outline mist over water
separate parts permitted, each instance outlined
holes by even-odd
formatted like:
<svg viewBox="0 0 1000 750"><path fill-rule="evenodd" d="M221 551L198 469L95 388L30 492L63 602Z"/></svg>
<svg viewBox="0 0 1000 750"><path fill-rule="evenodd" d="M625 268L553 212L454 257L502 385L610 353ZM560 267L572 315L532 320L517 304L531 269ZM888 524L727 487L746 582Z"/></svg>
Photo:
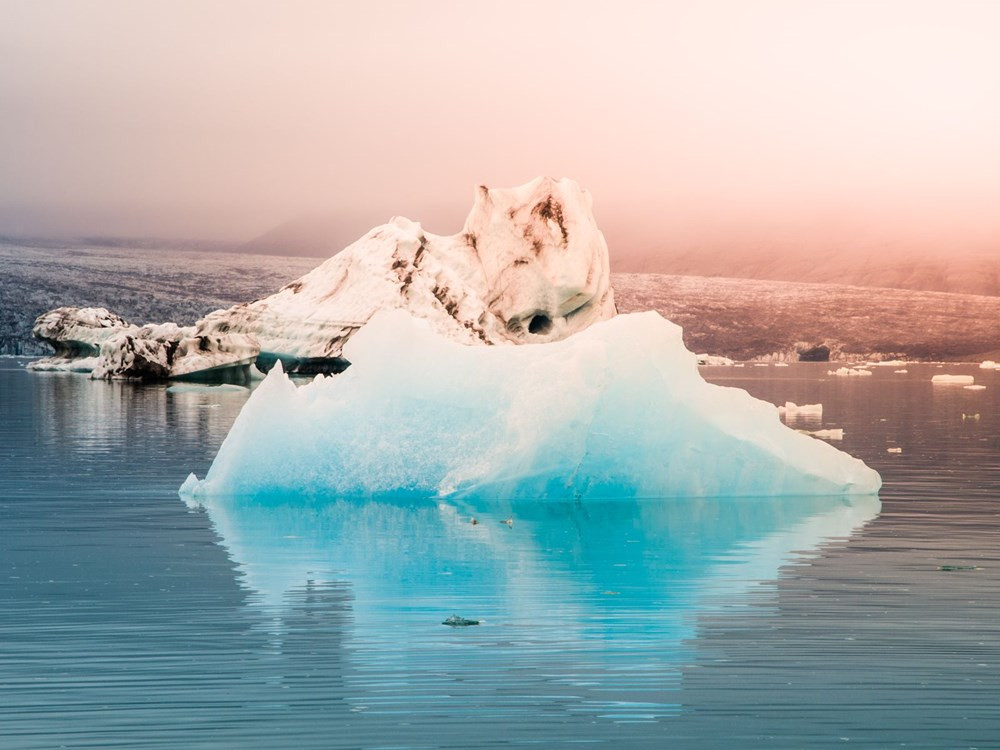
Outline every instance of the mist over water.
<svg viewBox="0 0 1000 750"><path fill-rule="evenodd" d="M994 208L1000 197L1000 51L995 43L1000 10L994 3L769 1L606 5L597 3L413 4L394 2L354 5L307 2L134 3L123 0L36 3L7 0L0 5L0 45L7 63L0 72L0 233L150 235L247 241L289 220L323 215L331 253L393 215L407 215L439 234L459 231L475 185L514 186L541 174L574 177L594 193L596 213L619 269L635 268L662 250L788 250L822 256L856 247L948 255L996 248L1000 225Z"/></svg>

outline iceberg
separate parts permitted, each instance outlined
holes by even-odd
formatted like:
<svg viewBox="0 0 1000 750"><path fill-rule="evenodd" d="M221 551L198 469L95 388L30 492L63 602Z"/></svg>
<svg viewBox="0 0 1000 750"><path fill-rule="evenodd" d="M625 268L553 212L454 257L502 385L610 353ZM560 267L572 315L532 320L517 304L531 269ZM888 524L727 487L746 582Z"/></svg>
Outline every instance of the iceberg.
<svg viewBox="0 0 1000 750"><path fill-rule="evenodd" d="M343 371L351 363L343 355L344 344L380 310L403 309L427 321L439 334L462 343L479 345L537 343L560 340L616 314L606 242L593 217L591 195L573 180L541 177L513 189L477 187L474 205L460 233L444 236L425 231L420 224L400 216L376 228L313 270L267 297L210 313L190 328L167 323L139 328L102 309L59 308L38 318L33 334L55 346L58 360L37 366L92 371L95 378L137 378L151 380L222 373L255 364L265 370L280 360L285 370L311 374Z"/></svg>
<svg viewBox="0 0 1000 750"><path fill-rule="evenodd" d="M974 383L974 376L970 375L939 374L932 377L931 381L933 384L954 385L970 385Z"/></svg>
<svg viewBox="0 0 1000 750"><path fill-rule="evenodd" d="M472 209L460 233L443 237L425 231L419 223L398 217L374 229L306 275L266 298L210 314L198 324L209 332L252 334L261 342L260 364L265 370L281 359L284 369L308 373L342 371L351 359L343 357L344 344L380 310L401 308L428 322L438 334L466 344L538 343L559 340L616 314L606 242L593 217L591 195L572 180L541 177L513 189L478 187Z"/></svg>
<svg viewBox="0 0 1000 750"><path fill-rule="evenodd" d="M700 377L695 356L683 346L680 328L652 312L618 316L592 326L567 339L536 346L468 347L435 332L430 323L398 310L379 313L348 342L345 353L353 364L346 372L298 387L276 366L247 401L203 481L191 475L180 490L187 500L226 495L275 496L286 495L372 497L393 495L525 498L675 497L876 494L881 477L861 461L782 424L775 407L739 389L710 385Z"/></svg>
<svg viewBox="0 0 1000 750"><path fill-rule="evenodd" d="M56 371L89 372L96 366L102 345L109 339L133 327L121 317L103 308L85 308L61 307L40 315L36 320L32 330L34 337L50 345L54 350L54 355L28 364L28 369L42 371Z"/></svg>

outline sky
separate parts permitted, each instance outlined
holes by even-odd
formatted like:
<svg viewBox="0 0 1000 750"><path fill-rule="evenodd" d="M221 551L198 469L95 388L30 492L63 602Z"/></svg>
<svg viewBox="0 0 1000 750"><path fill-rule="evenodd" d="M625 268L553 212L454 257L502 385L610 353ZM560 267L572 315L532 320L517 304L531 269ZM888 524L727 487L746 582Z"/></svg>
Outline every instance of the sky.
<svg viewBox="0 0 1000 750"><path fill-rule="evenodd" d="M228 0L0 0L0 233L136 235L243 241L297 216L336 215L350 239L396 214L419 220L433 233L459 232L476 185L510 186L542 174L575 178L594 195L595 213L614 254L670 247L859 246L867 243L935 247L947 252L1000 247L1000 2L737 0L730 2L521 2L331 2Z"/></svg>

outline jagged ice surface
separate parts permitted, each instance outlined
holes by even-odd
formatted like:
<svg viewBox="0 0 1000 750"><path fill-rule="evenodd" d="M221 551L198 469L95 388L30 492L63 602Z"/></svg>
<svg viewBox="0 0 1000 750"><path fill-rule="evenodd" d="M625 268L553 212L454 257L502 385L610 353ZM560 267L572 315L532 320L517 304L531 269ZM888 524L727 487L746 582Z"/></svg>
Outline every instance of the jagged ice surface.
<svg viewBox="0 0 1000 750"><path fill-rule="evenodd" d="M380 313L350 340L345 352L353 364L345 373L298 387L277 367L246 403L203 482L191 475L180 491L187 497L300 493L329 495L466 494L503 497L734 496L873 494L880 488L880 476L861 462L825 443L782 426L774 406L754 399L742 390L710 385L699 376L695 356L683 347L680 328L653 313L618 316L558 342L527 346L469 347L434 333L429 323L397 310Z"/></svg>

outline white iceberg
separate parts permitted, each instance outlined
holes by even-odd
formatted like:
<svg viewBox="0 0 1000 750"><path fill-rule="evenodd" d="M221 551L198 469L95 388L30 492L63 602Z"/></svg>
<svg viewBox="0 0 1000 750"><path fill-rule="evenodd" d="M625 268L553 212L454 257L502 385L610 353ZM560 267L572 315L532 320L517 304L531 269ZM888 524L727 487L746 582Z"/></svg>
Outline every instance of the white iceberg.
<svg viewBox="0 0 1000 750"><path fill-rule="evenodd" d="M943 374L939 375L934 375L931 380L935 384L958 385L970 385L974 383L974 376L970 375L962 375Z"/></svg>
<svg viewBox="0 0 1000 750"><path fill-rule="evenodd" d="M707 384L699 375L695 358L682 344L681 329L652 312L615 317L562 341L538 346L467 347L436 334L428 324L399 310L377 314L349 343L345 352L354 365L338 377L320 377L300 388L276 367L248 400L202 482L191 475L180 490L185 497L283 494L369 496L400 494L517 497L763 496L877 493L881 477L861 461L782 425L773 405L751 398L745 391Z"/></svg>
<svg viewBox="0 0 1000 750"><path fill-rule="evenodd" d="M1000 363L990 360L985 360L979 365L980 369L991 369L993 370L1000 369Z"/></svg>
<svg viewBox="0 0 1000 750"><path fill-rule="evenodd" d="M339 371L348 364L341 354L345 343L379 310L402 308L427 321L439 334L467 344L539 343L561 339L616 314L606 242L593 217L591 195L572 180L541 177L519 187L507 189L478 187L473 207L460 234L436 236L409 219L397 218L375 229L309 273L267 298L210 313L198 325L207 331L250 333L260 342L262 366L268 367L277 359L288 369L304 372Z"/></svg>

